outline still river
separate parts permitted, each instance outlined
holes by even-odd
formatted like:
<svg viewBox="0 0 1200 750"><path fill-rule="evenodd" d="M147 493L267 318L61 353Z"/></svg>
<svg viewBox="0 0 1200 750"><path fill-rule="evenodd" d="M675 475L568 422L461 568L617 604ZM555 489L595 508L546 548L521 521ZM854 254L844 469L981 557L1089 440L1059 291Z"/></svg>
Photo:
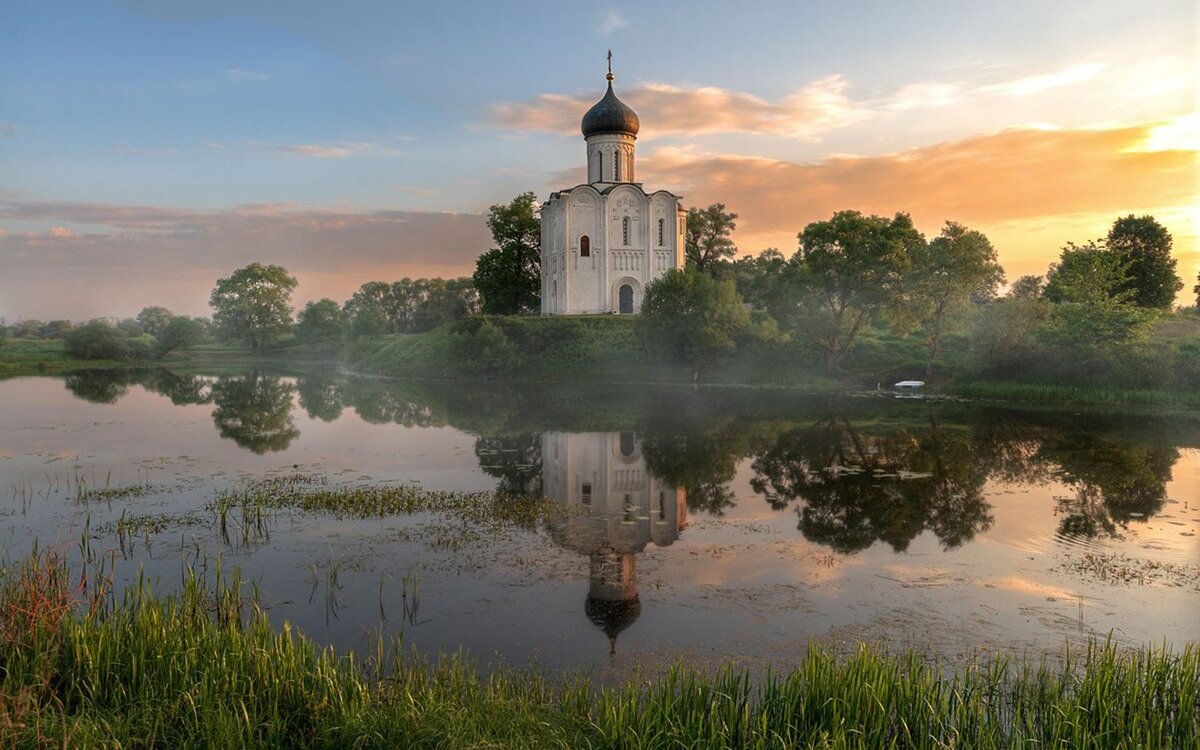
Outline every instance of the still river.
<svg viewBox="0 0 1200 750"><path fill-rule="evenodd" d="M863 640L915 647L952 662L995 651L1041 655L1095 635L1137 645L1200 642L1200 417L1041 410L870 394L802 395L785 390L611 386L475 386L369 379L328 372L231 371L218 375L143 368L0 380L0 547L9 558L25 556L33 544L77 553L85 535L93 555L107 555L121 584L143 573L169 591L187 565L203 571L240 569L276 622L289 621L317 640L344 648L365 648L381 630L428 654L460 650L482 663L536 664L618 678L673 662L787 667L812 641L841 646ZM210 505L217 492L262 478L298 474L336 486L410 482L438 490L528 493L562 503L569 512L554 521L474 529L461 520L415 515L360 519L275 510L263 528L222 533ZM80 489L107 489L102 501L80 502Z"/></svg>

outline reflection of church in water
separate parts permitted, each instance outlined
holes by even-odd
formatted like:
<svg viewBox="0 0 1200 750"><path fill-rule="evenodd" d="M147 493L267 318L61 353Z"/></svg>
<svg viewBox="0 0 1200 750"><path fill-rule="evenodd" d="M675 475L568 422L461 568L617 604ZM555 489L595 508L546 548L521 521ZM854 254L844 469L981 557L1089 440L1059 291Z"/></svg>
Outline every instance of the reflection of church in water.
<svg viewBox="0 0 1200 750"><path fill-rule="evenodd" d="M546 497L566 504L569 512L551 524L550 532L557 544L589 557L590 583L585 608L588 618L608 636L614 652L616 637L639 617L640 609L636 576L636 556L651 542L660 547L672 544L686 525L687 513L684 490L667 485L647 472L640 438L634 433L580 433L546 432L542 436L543 487Z"/></svg>

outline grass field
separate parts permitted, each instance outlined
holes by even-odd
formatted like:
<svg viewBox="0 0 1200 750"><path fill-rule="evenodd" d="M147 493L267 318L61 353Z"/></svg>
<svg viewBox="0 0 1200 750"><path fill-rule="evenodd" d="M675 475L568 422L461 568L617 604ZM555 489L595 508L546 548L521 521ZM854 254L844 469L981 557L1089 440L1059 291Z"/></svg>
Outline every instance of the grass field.
<svg viewBox="0 0 1200 750"><path fill-rule="evenodd" d="M75 369L96 367L129 366L130 363L105 360L80 360L72 358L66 353L63 340L57 339L20 339L10 338L0 341L0 376L23 374L35 374L41 372L54 372Z"/></svg>
<svg viewBox="0 0 1200 750"><path fill-rule="evenodd" d="M143 582L108 604L101 577L82 578L53 554L44 553L3 569L0 585L0 747L335 748L797 748L955 747L1192 748L1200 737L1200 651L1120 648L1110 643L1090 643L1085 654L1055 667L993 660L946 675L914 652L890 654L867 646L842 656L814 646L801 655L794 670L755 678L734 668L706 674L681 665L651 680L599 689L585 679L503 667L482 675L460 657L427 662L400 645L381 642L365 660L319 647L287 625L275 628L235 575L208 588L195 575L184 575L181 594L164 598Z"/></svg>

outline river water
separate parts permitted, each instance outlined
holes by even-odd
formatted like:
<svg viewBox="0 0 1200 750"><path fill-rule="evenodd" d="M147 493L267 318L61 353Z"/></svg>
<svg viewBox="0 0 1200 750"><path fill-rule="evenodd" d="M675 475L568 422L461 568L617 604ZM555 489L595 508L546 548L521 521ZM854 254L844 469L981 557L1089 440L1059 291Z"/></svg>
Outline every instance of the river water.
<svg viewBox="0 0 1200 750"><path fill-rule="evenodd" d="M276 622L289 621L320 642L362 650L381 632L429 654L459 650L481 663L535 664L620 678L675 662L786 667L813 641L841 648L862 640L917 648L954 663L987 653L1049 654L1094 635L1126 643L1183 645L1200 637L1200 418L1030 409L867 393L812 396L781 389L679 388L651 386L475 385L371 379L326 372L229 371L219 374L143 368L0 380L0 546L11 559L26 555L34 543L77 555L84 535L93 556L108 556L120 586L142 573L164 590L177 586L186 565L204 571L240 569ZM222 531L210 505L218 492L259 479L298 474L336 486L408 482L440 490L530 493L563 504L568 512L548 522L476 528L461 520L423 515L360 519L282 510L254 533ZM80 489L107 489L101 501L80 502Z"/></svg>

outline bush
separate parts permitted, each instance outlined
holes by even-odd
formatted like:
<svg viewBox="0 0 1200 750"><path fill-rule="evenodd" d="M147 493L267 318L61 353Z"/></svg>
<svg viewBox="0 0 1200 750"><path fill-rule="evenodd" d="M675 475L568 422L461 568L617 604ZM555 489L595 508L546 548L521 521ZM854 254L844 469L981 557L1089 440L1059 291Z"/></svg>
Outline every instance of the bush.
<svg viewBox="0 0 1200 750"><path fill-rule="evenodd" d="M170 319L157 338L156 348L158 357L164 356L172 350L189 346L202 340L206 334L206 326L202 320L183 316L178 316Z"/></svg>
<svg viewBox="0 0 1200 750"><path fill-rule="evenodd" d="M126 360L131 358L132 354L128 339L116 328L105 320L94 320L67 333L65 339L65 347L68 354L74 358L86 360Z"/></svg>
<svg viewBox="0 0 1200 750"><path fill-rule="evenodd" d="M521 349L507 337L502 329L491 320L470 321L450 336L450 349L451 359L464 375L501 375L509 373L518 367L522 361Z"/></svg>

